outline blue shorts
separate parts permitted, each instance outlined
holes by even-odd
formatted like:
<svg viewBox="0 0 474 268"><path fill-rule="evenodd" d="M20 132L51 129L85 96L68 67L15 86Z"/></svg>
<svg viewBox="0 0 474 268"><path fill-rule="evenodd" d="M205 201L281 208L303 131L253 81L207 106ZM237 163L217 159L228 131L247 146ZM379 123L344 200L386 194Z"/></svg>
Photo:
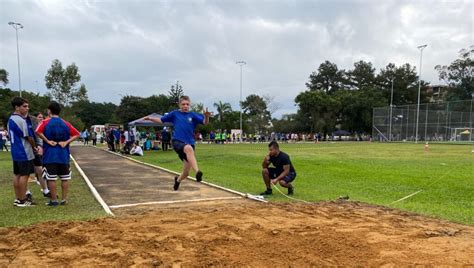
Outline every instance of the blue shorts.
<svg viewBox="0 0 474 268"><path fill-rule="evenodd" d="M274 179L278 177L283 171L280 171L280 172L275 168L270 168L272 167L268 168L269 173L270 177L270 179ZM286 183L289 183L293 181L296 177L296 172L292 172L290 171L288 175L283 179Z"/></svg>

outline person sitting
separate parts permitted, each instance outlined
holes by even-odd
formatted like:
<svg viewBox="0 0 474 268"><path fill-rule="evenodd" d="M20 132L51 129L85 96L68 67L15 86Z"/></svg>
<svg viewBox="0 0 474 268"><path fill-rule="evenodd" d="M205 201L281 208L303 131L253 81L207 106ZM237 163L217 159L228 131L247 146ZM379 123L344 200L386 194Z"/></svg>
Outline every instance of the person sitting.
<svg viewBox="0 0 474 268"><path fill-rule="evenodd" d="M134 143L134 144L131 150L130 149L130 154L133 155L139 156L143 156L143 151L142 149L138 144Z"/></svg>

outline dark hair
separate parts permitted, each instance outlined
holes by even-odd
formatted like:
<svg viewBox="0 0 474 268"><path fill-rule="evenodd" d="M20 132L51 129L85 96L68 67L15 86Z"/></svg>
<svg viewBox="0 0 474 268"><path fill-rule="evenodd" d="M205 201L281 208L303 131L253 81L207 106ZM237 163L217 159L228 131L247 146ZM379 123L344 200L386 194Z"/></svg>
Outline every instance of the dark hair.
<svg viewBox="0 0 474 268"><path fill-rule="evenodd" d="M275 147L273 148L279 149L279 144L275 141L271 141L268 146L270 148L271 147Z"/></svg>
<svg viewBox="0 0 474 268"><path fill-rule="evenodd" d="M11 100L11 104L13 108L14 109L19 106L21 106L26 103L28 103L28 100L25 99L21 97L15 97Z"/></svg>
<svg viewBox="0 0 474 268"><path fill-rule="evenodd" d="M41 113L41 115L44 113L40 112L36 112L32 115L36 117L38 117Z"/></svg>
<svg viewBox="0 0 474 268"><path fill-rule="evenodd" d="M55 101L51 101L47 108L48 108L53 115L59 115L61 111L61 108L59 103Z"/></svg>

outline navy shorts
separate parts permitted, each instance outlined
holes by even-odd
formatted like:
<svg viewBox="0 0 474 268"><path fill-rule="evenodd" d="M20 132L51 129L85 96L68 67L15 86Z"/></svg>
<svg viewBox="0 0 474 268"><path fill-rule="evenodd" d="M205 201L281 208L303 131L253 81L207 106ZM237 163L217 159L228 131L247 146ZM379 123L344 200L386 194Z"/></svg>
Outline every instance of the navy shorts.
<svg viewBox="0 0 474 268"><path fill-rule="evenodd" d="M35 168L36 166L40 166L40 168L43 164L42 160L42 156L37 154L35 154L35 158L34 161L33 159Z"/></svg>
<svg viewBox="0 0 474 268"><path fill-rule="evenodd" d="M24 176L28 176L33 173L34 173L34 162L33 160L30 160L26 161L13 161L13 172L15 175Z"/></svg>
<svg viewBox="0 0 474 268"><path fill-rule="evenodd" d="M184 153L184 148L187 144L181 141L177 140L173 140L173 148L178 155L179 157L182 161L186 160L187 162L187 157L185 151ZM190 145L193 149L194 150L195 150L195 146L194 145Z"/></svg>
<svg viewBox="0 0 474 268"><path fill-rule="evenodd" d="M276 168L270 168L272 167L268 168L269 173L270 177L270 179L274 179L278 177L283 171L279 172ZM293 181L296 177L296 172L292 172L290 171L288 175L283 179L286 183L289 183Z"/></svg>
<svg viewBox="0 0 474 268"><path fill-rule="evenodd" d="M70 164L44 164L43 169L43 176L46 180L51 181L56 181L58 177L62 180L70 180L71 178Z"/></svg>

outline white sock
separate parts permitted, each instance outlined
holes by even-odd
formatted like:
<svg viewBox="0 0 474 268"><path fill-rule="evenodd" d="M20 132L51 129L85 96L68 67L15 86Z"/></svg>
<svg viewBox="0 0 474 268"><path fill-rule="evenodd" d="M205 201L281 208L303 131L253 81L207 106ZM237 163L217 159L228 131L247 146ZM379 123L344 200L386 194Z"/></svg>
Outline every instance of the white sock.
<svg viewBox="0 0 474 268"><path fill-rule="evenodd" d="M43 191L44 194L47 194L51 191L47 188L45 188Z"/></svg>
<svg viewBox="0 0 474 268"><path fill-rule="evenodd" d="M26 194L31 194L30 190L27 190Z"/></svg>

